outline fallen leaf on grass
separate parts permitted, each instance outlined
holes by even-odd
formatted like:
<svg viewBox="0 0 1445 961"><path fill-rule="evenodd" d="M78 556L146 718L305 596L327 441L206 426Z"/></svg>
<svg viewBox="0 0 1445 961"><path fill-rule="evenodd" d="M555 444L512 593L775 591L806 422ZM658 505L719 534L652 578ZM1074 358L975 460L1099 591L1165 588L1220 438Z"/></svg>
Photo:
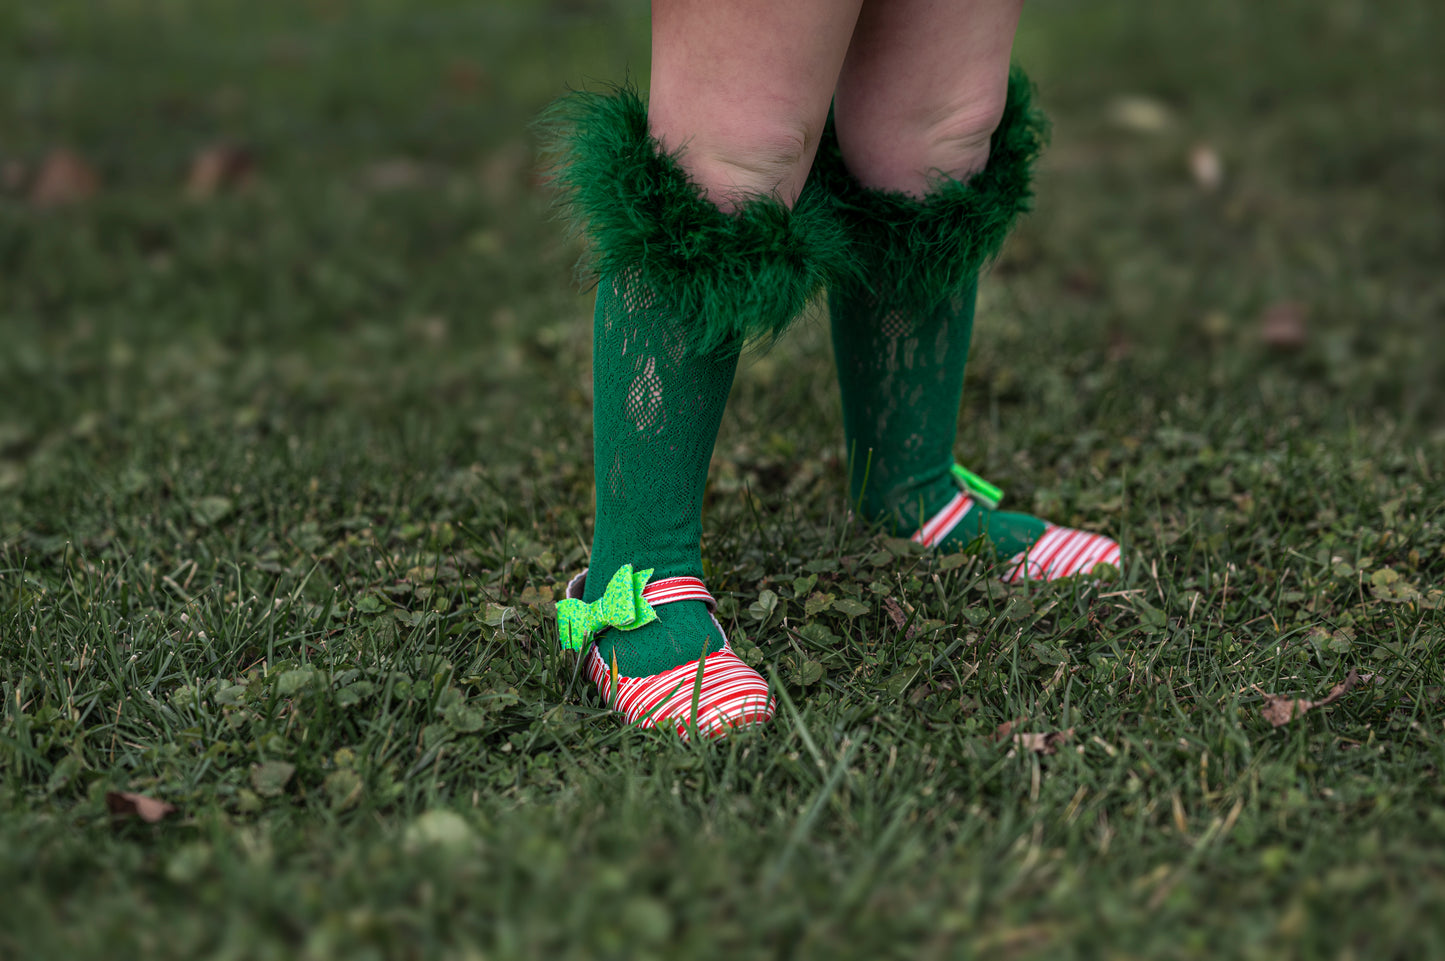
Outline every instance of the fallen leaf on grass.
<svg viewBox="0 0 1445 961"><path fill-rule="evenodd" d="M1253 689L1265 698L1265 704L1260 710L1261 715L1275 727L1279 727L1315 708L1326 706L1335 702L1359 683L1371 680L1373 675L1360 675L1356 670L1351 669L1344 680L1335 685L1323 699L1316 701L1283 697L1267 693L1254 684Z"/></svg>
<svg viewBox="0 0 1445 961"><path fill-rule="evenodd" d="M451 90L459 94L470 95L486 92L492 85L491 77L484 67L477 63L468 61L459 61L449 65L445 74L445 84Z"/></svg>
<svg viewBox="0 0 1445 961"><path fill-rule="evenodd" d="M1189 167L1194 180L1203 190L1212 192L1221 186L1223 178L1223 165L1218 153L1209 144L1199 144L1192 149L1189 156Z"/></svg>
<svg viewBox="0 0 1445 961"><path fill-rule="evenodd" d="M187 179L185 189L187 196L197 200L206 200L223 190L244 186L253 179L255 164L251 153L240 146L217 144L200 149L194 156Z"/></svg>
<svg viewBox="0 0 1445 961"><path fill-rule="evenodd" d="M30 200L37 206L45 208L62 206L85 201L94 195L99 188L99 177L89 165L75 153L64 148L53 150L42 162L31 189Z"/></svg>
<svg viewBox="0 0 1445 961"><path fill-rule="evenodd" d="M897 600L890 596L884 599L884 607L891 621L897 629L902 630L908 623L909 617ZM917 631L916 627L909 630L907 637L912 638Z"/></svg>
<svg viewBox="0 0 1445 961"><path fill-rule="evenodd" d="M1161 102L1150 97L1138 95L1126 95L1115 98L1107 107L1108 117L1115 126L1135 132L1144 133L1157 133L1169 127L1173 121L1170 109Z"/></svg>
<svg viewBox="0 0 1445 961"><path fill-rule="evenodd" d="M1059 746L1071 740L1075 729L1071 728L1062 731L1044 732L1015 732L1015 728L1028 723L1029 718L1019 718L1012 721L1005 722L997 727L993 740L999 743L1011 741L1017 749L1044 755L1056 754Z"/></svg>
<svg viewBox="0 0 1445 961"><path fill-rule="evenodd" d="M1265 310L1260 320L1260 336L1266 346L1280 350L1297 350L1305 346L1308 339L1306 321L1306 309L1302 303L1295 301L1284 301L1272 305Z"/></svg>
<svg viewBox="0 0 1445 961"><path fill-rule="evenodd" d="M137 793L112 791L106 793L105 799L107 808L112 815L118 818L131 817L138 817L147 823L156 823L176 811L176 807L172 804Z"/></svg>

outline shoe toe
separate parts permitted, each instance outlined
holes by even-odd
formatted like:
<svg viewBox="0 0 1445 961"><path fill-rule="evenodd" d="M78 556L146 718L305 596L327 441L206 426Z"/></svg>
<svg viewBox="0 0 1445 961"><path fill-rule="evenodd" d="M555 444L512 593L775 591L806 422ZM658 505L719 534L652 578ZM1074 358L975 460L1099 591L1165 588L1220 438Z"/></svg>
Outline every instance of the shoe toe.
<svg viewBox="0 0 1445 961"><path fill-rule="evenodd" d="M1054 580L1088 573L1101 564L1108 564L1121 569L1121 551L1118 543L1103 535L1050 524L1038 540L1026 551L1013 558L1005 579L1011 582L1026 580Z"/></svg>
<svg viewBox="0 0 1445 961"><path fill-rule="evenodd" d="M618 677L615 700L611 692L612 677L594 647L588 674L598 686L603 698L624 715L629 723L645 727L672 727L686 740L694 730L709 738L721 737L737 727L766 722L775 714L775 703L763 678L725 646L701 661L693 661L649 677ZM697 680L701 668L701 683Z"/></svg>

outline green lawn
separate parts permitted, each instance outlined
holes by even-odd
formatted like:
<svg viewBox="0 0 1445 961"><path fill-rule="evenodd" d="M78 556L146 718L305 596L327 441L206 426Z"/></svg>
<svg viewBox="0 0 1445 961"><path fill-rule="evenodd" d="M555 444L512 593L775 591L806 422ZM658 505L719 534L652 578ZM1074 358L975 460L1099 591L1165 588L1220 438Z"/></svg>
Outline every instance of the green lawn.
<svg viewBox="0 0 1445 961"><path fill-rule="evenodd" d="M775 675L781 713L770 728L692 747L608 717L555 641L550 604L590 544L589 297L572 279L577 256L537 185L527 120L568 86L646 74L646 5L599 0L49 1L0 10L0 958L592 958L596 957L1421 958L1445 956L1445 593L1445 163L1445 10L1432 0L1247 3L1032 2L1017 46L1056 122L1036 208L985 281L958 452L1026 510L1121 535L1132 562L1117 583L1006 588L964 557L930 557L846 521L842 433L824 324L805 322L772 351L744 362L717 448L705 526L710 581L740 653ZM87 200L41 207L30 200L46 155L63 146L84 160L99 186ZM252 173L204 199L184 190L194 154L216 144L244 145ZM1264 694L1320 699L1352 670L1368 677L1334 703L1272 728ZM175 805L155 824L108 814L107 793L130 791ZM1047 755L996 731L1012 720L1027 734L1059 733ZM1213 190L1190 171L1207 154L1223 171Z"/></svg>

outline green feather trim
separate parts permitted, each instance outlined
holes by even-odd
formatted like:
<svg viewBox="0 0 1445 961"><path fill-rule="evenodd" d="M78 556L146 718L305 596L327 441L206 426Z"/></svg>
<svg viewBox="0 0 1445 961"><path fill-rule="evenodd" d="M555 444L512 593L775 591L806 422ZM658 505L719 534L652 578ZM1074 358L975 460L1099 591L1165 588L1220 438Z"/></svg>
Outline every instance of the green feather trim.
<svg viewBox="0 0 1445 961"><path fill-rule="evenodd" d="M631 275L671 305L686 322L695 325L694 348L703 353L742 340L774 340L818 292L831 272L829 265L845 254L847 239L816 184L805 190L792 211L773 197L752 197L727 214L706 199L678 162L679 151L668 155L649 133L646 106L634 90L623 86L607 94L578 92L555 102L539 121L557 159L551 178L561 189L562 205L573 225L589 238L591 272L598 276Z"/></svg>
<svg viewBox="0 0 1445 961"><path fill-rule="evenodd" d="M832 281L835 291L846 296L871 296L883 311L929 312L968 288L984 263L995 256L1019 215L1031 207L1031 169L1047 138L1047 120L1033 104L1032 85L1017 67L1010 74L1004 117L992 136L988 166L963 182L939 175L923 200L900 192L869 190L847 172L830 122L813 171L853 242L852 258Z"/></svg>

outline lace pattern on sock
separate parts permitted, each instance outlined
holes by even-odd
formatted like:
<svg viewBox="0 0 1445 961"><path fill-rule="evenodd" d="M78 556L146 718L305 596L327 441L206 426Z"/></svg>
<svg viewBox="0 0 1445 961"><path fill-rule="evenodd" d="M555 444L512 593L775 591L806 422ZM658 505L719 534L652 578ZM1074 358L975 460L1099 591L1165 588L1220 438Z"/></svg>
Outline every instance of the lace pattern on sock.
<svg viewBox="0 0 1445 961"><path fill-rule="evenodd" d="M859 463L854 470L854 497L858 497L864 462L872 451L862 498L865 512L873 517L887 509L900 508L911 517L925 508L903 502L918 488L938 485L952 461L959 401L972 324L972 314L961 295L932 314L919 318L899 309L879 313L875 299L863 295L832 304L835 350L845 385L845 423L851 448Z"/></svg>
<svg viewBox="0 0 1445 961"><path fill-rule="evenodd" d="M600 283L594 327L594 452L596 468L596 522L586 600L591 601L622 563L655 570L654 578L701 575L701 512L711 455L737 363L738 348L701 355L692 349L688 327L631 272L623 272ZM723 640L700 603L688 602L671 606L656 627L649 626L622 640L601 634L599 645L624 645L632 662L670 666L697 658L709 637L715 650Z"/></svg>

